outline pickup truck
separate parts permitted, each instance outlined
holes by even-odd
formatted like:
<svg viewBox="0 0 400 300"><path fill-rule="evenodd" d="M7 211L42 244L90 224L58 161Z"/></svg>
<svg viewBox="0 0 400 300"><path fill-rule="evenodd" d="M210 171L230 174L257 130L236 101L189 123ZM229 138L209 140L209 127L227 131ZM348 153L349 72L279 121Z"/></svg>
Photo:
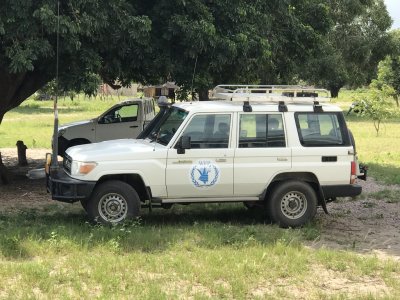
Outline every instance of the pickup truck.
<svg viewBox="0 0 400 300"><path fill-rule="evenodd" d="M113 106L98 117L90 120L80 121L67 124L60 126L58 132L58 155L64 157L65 151L69 148L73 146L116 139L127 138L136 138L144 128L155 116L155 105L152 98L136 98L138 99L126 100Z"/></svg>

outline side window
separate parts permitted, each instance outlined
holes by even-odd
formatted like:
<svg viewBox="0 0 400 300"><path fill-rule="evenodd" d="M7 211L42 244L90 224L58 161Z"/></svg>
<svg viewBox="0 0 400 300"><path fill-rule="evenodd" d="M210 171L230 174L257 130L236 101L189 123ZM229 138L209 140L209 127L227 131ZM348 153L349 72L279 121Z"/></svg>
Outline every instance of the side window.
<svg viewBox="0 0 400 300"><path fill-rule="evenodd" d="M348 137L345 133L344 119L341 114L337 113L296 113L295 116L298 133L301 144L306 147L314 146L346 146L349 144Z"/></svg>
<svg viewBox="0 0 400 300"><path fill-rule="evenodd" d="M194 116L186 128L183 134L185 136L191 136L191 148L195 149L204 148L228 148L230 132L231 116L230 114L208 114L206 115L198 115Z"/></svg>
<svg viewBox="0 0 400 300"><path fill-rule="evenodd" d="M286 147L285 133L284 131L282 115L280 114L240 114L240 125L239 148L263 148Z"/></svg>
<svg viewBox="0 0 400 300"><path fill-rule="evenodd" d="M138 105L136 104L132 104L134 105L129 105L123 106L117 110L116 111L115 113L116 117L120 119L120 122L129 122L136 121L137 119L138 109Z"/></svg>

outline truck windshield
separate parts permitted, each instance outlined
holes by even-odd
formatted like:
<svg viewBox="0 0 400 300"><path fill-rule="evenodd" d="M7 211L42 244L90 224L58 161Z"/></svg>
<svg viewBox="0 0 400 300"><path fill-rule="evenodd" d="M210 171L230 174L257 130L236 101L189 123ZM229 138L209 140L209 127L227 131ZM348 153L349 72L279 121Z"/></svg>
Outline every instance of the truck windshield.
<svg viewBox="0 0 400 300"><path fill-rule="evenodd" d="M153 141L157 141L159 143L163 145L167 145L173 136L188 114L188 112L184 110L175 107L171 107L166 111L164 115L157 124L155 124L147 136L147 137Z"/></svg>

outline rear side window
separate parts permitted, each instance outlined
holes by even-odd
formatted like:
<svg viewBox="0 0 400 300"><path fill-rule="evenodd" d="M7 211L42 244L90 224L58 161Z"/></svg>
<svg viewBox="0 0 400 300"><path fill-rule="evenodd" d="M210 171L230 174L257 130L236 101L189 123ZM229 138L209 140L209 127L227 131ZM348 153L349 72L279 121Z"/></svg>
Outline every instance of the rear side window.
<svg viewBox="0 0 400 300"><path fill-rule="evenodd" d="M341 113L309 113L296 113L295 116L299 139L301 144L306 147L313 147L320 146L318 147L331 146L349 146L349 139L347 130L343 116Z"/></svg>
<svg viewBox="0 0 400 300"><path fill-rule="evenodd" d="M285 147L286 145L285 135L284 131L282 115L278 114L240 114L240 125L239 148L262 148Z"/></svg>

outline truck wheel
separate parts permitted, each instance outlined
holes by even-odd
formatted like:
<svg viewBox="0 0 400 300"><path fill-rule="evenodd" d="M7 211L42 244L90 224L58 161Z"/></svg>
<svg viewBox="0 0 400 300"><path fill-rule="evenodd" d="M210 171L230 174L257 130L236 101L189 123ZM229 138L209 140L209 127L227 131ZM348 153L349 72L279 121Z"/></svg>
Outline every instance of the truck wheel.
<svg viewBox="0 0 400 300"><path fill-rule="evenodd" d="M271 194L271 196L267 203L268 213L272 220L281 227L296 227L301 226L312 219L315 216L317 207L317 198L315 192L309 184L301 181L287 181L275 187Z"/></svg>
<svg viewBox="0 0 400 300"><path fill-rule="evenodd" d="M86 206L86 209L89 216L94 222L108 224L117 224L134 217L139 216L140 210L140 199L134 188L128 184L124 182L116 180L112 180L102 183L96 187L89 201Z"/></svg>

